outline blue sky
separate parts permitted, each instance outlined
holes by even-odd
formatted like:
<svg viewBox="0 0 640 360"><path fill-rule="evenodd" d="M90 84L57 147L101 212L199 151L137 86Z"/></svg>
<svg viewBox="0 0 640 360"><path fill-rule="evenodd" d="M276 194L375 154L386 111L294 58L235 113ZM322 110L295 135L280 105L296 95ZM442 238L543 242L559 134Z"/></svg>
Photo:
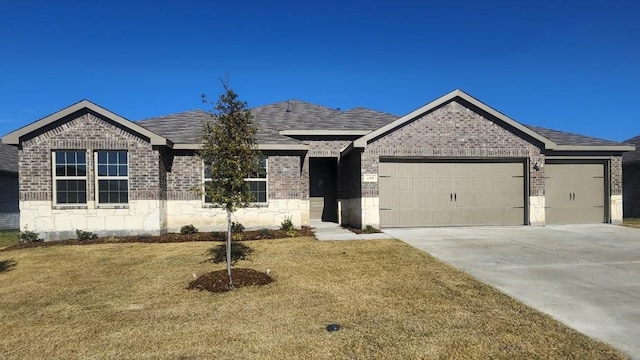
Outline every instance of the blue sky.
<svg viewBox="0 0 640 360"><path fill-rule="evenodd" d="M631 0L535 1L290 1L57 1L1 0L0 5L0 134L4 134L85 98L133 121L202 107L200 94L215 98L221 91L219 78L228 73L232 88L252 107L289 99L296 99L342 109L363 106L401 116L458 87L519 122L621 141L640 134L640 116L636 110L640 101L640 2Z"/></svg>

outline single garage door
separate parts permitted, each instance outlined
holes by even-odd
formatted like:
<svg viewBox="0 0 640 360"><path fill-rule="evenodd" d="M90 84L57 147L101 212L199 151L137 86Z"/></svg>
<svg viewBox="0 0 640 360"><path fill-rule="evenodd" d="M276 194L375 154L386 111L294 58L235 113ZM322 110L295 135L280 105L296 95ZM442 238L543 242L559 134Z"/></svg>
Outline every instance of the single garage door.
<svg viewBox="0 0 640 360"><path fill-rule="evenodd" d="M380 219L381 227L442 226L469 225L522 225L524 221L524 163L450 162L398 162L381 162L379 167Z"/></svg>
<svg viewBox="0 0 640 360"><path fill-rule="evenodd" d="M545 213L546 223L553 224L602 223L606 221L605 214L605 195L604 164L545 164Z"/></svg>

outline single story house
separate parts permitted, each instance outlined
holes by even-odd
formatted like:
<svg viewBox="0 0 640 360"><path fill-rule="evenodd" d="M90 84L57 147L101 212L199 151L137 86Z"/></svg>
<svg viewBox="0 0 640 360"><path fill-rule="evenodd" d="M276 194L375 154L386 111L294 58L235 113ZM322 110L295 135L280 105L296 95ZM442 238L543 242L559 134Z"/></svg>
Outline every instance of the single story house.
<svg viewBox="0 0 640 360"><path fill-rule="evenodd" d="M537 225L567 223L618 223L622 221L622 154L635 148L625 144L521 124L464 92L457 89L401 117L362 108L340 111L298 101L281 102L252 109L265 171L260 176L247 178L257 201L251 207L238 210L234 218L248 227L271 227L290 217L296 226L309 224L313 218L361 227L383 227L483 225ZM203 230L223 229L225 213L194 191L208 176L195 152L199 147L202 122L213 120L207 112L197 110L132 122L85 99L4 136L2 142L19 147L20 228L28 227L48 239L74 237L76 228L101 234L153 234L176 230L189 223Z"/></svg>
<svg viewBox="0 0 640 360"><path fill-rule="evenodd" d="M636 151L624 153L623 156L623 200L624 206L623 213L625 218L640 218L640 136L637 136L626 141L625 142L636 146Z"/></svg>
<svg viewBox="0 0 640 360"><path fill-rule="evenodd" d="M0 230L15 229L19 229L19 212L18 189L18 151L16 147L4 144L0 144Z"/></svg>

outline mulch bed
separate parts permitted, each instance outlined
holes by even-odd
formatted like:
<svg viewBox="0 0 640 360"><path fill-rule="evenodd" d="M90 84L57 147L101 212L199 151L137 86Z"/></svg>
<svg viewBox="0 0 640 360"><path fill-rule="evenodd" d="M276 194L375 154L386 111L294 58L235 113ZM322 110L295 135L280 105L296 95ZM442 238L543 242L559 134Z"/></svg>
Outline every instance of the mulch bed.
<svg viewBox="0 0 640 360"><path fill-rule="evenodd" d="M356 234L366 234L377 233L381 233L381 231L377 229L372 229L375 231L369 231L358 228L357 228L345 226L342 227Z"/></svg>
<svg viewBox="0 0 640 360"><path fill-rule="evenodd" d="M206 290L212 292L223 292L230 291L229 286L229 281L226 269L203 274L188 284L188 289ZM234 288L248 286L265 285L274 281L268 274L251 269L245 268L232 268L231 270L233 285Z"/></svg>
<svg viewBox="0 0 640 360"><path fill-rule="evenodd" d="M50 241L26 243L21 243L13 245L0 249L2 251L39 247L44 247L62 245L82 245L101 244L124 243L167 243L184 242L207 241L226 241L226 232L204 232L192 234L167 233L157 236L143 236L145 235L136 236L100 237L101 238L82 240L72 239L56 241ZM265 230L243 231L241 241L250 241L272 239L292 237L287 231L279 230ZM304 226L296 231L296 237L309 236L314 236L313 231L308 227Z"/></svg>

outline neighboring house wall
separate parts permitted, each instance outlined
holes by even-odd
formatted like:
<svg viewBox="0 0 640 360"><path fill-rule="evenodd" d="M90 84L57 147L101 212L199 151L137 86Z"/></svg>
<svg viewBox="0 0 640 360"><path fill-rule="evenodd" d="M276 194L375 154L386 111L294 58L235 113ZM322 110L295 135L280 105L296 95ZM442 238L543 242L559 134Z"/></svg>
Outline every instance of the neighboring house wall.
<svg viewBox="0 0 640 360"><path fill-rule="evenodd" d="M20 229L35 229L44 239L69 238L75 237L76 229L93 231L101 235L136 234L157 234L164 231L162 225L166 218L166 205L162 191L160 151L153 148L148 142L109 121L90 112L80 115L76 114L60 121L59 126L46 129L23 142L19 158L19 175L21 208ZM52 203L52 152L56 150L85 150L87 154L87 204L72 206L57 205ZM129 161L129 200L127 206L96 205L95 196L95 178L93 154L97 150L127 150Z"/></svg>
<svg viewBox="0 0 640 360"><path fill-rule="evenodd" d="M623 180L624 212L624 218L640 218L640 162L631 162L623 164L624 174Z"/></svg>
<svg viewBox="0 0 640 360"><path fill-rule="evenodd" d="M19 210L18 187L18 175L15 173L0 173L0 230L13 229L19 229Z"/></svg>

